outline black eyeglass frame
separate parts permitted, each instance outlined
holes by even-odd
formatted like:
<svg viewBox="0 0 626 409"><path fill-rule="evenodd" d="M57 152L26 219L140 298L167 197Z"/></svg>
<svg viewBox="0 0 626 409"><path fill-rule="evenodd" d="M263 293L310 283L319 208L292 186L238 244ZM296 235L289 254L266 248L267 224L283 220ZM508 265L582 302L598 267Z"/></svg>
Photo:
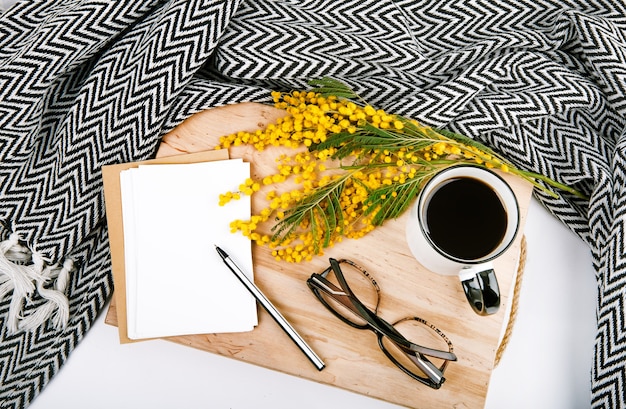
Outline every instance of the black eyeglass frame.
<svg viewBox="0 0 626 409"><path fill-rule="evenodd" d="M380 300L380 289L377 283L365 270L355 263L346 259L337 260L330 257L330 266L321 273L314 273L307 281L307 285L322 304L334 315L345 323L357 329L366 329L371 330L377 335L379 347L396 366L414 379L434 389L439 389L445 381L443 374L449 362L457 360L451 343L443 333L435 327L419 317L408 317L391 324L383 319L378 315L378 307ZM393 325L409 319L413 319L435 330L449 345L449 350L445 351L426 347L413 343L404 337ZM378 293L377 303L373 311L362 303L351 290L340 267L341 263L349 264L357 269L369 279ZM417 375L401 364L388 350L383 343L385 336L403 352L427 377ZM338 312L326 300L322 292L364 320L365 324L358 324L349 320ZM326 278L331 271L334 272L341 288L330 282ZM438 368L426 356L442 359L443 363Z"/></svg>

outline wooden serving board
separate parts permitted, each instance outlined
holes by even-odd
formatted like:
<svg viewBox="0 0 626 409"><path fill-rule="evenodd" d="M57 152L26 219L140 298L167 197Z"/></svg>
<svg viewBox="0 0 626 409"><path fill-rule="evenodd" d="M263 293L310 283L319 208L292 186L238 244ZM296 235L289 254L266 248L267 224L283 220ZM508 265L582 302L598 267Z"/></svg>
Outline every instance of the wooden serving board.
<svg viewBox="0 0 626 409"><path fill-rule="evenodd" d="M345 240L310 262L295 264L275 261L267 248L253 245L253 253L255 282L325 362L327 367L319 373L265 311L259 308L259 325L250 333L193 335L167 338L177 343L219 354L315 381L343 388L372 397L413 408L483 408L496 353L503 330L507 323L520 252L521 232L512 247L495 262L502 295L502 306L497 314L486 317L477 316L466 302L458 277L437 275L423 268L412 256L405 239L406 214L358 240ZM447 382L437 391L418 383L397 369L380 350L374 333L351 328L334 317L320 304L307 287L306 280L314 272L320 272L328 266L328 257L353 259L367 269L378 281L382 292L379 312L382 317L391 322L406 316L420 316L440 328L452 342L459 361L450 363L445 374ZM163 138L158 156L162 157L212 149L220 136L236 131L263 128L285 112L264 105L247 103L203 111L191 117ZM247 146L230 149L230 158L241 157L250 162L254 179L274 173L274 159L283 150L273 149L257 152ZM532 189L530 184L511 175L503 175L515 190L520 204L523 228ZM118 325L116 305L125 294L116 294L106 317L107 324ZM258 194L253 202L253 212L258 211L265 205ZM175 220L176 215L165 212L163 217Z"/></svg>

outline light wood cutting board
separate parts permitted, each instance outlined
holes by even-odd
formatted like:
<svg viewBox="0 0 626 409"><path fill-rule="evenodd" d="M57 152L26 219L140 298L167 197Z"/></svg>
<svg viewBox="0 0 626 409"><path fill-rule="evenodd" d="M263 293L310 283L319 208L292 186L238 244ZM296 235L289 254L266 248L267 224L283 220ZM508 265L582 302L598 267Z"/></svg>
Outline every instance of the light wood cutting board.
<svg viewBox="0 0 626 409"><path fill-rule="evenodd" d="M327 367L319 373L265 311L259 308L259 326L250 333L193 335L167 338L178 343L222 355L412 408L484 408L489 381L502 332L507 323L520 252L520 242L532 188L527 182L510 175L503 175L516 191L522 216L522 227L514 245L495 263L502 295L502 306L497 314L486 317L477 316L468 305L457 277L437 275L424 269L412 256L405 239L406 214L391 221L359 240L345 240L310 262L295 264L275 261L267 248L253 245L253 253L255 282L325 362ZM319 272L328 266L328 257L348 258L358 262L376 278L382 290L380 316L391 322L406 316L419 316L439 327L452 342L459 361L450 364L445 374L447 381L440 390L433 390L414 381L391 364L379 348L373 332L353 329L335 318L320 304L307 287L306 280L313 272ZM163 138L158 158L213 149L219 137L236 131L262 128L284 114L281 110L259 104L246 103L212 109L195 114ZM230 157L251 161L252 177L257 178L274 173L274 160L283 150L273 148L259 153L249 147L230 148ZM106 318L107 324L118 325L116 306L125 295L116 293ZM258 211L264 206L259 194L253 202L253 211ZM164 212L164 218L174 220L177 215Z"/></svg>

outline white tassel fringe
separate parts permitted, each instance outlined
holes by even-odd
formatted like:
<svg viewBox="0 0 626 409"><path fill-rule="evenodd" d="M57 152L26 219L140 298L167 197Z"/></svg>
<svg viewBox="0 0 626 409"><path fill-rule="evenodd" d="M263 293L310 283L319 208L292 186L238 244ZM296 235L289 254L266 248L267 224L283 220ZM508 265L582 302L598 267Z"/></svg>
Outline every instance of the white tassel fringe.
<svg viewBox="0 0 626 409"><path fill-rule="evenodd" d="M15 333L19 331L29 331L37 328L50 319L55 329L61 329L66 327L69 320L69 302L65 293L69 280L69 275L74 269L73 261L69 258L61 265L50 265L38 254L21 245L17 234L12 234L8 239L0 242L0 302L9 295L11 299L8 313L7 324L9 333ZM25 315L24 306L32 302L33 298L36 294L46 301ZM53 286L45 286L53 280L55 280Z"/></svg>

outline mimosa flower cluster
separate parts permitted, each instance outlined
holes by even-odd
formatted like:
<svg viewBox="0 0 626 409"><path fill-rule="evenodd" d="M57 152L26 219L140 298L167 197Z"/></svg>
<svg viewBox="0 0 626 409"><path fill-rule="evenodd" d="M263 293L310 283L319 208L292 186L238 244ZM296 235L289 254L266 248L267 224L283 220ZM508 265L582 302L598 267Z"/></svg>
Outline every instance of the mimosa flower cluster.
<svg viewBox="0 0 626 409"><path fill-rule="evenodd" d="M291 262L310 260L344 238L361 238L386 220L398 217L410 204L426 180L443 168L463 163L468 163L517 174L553 195L539 180L573 193L577 192L534 173L518 170L488 148L464 136L424 126L415 121L377 109L361 100L345 85L331 79L322 79L312 84L322 86L312 91L272 92L275 105L289 114L257 132L242 132L222 137L218 149L247 144L260 151L273 147L294 148L293 155L281 155L276 164L276 172L259 180L248 179L241 184L238 192L227 192L219 196L222 206L242 195L264 194L268 206L248 220L234 220L230 230L244 234L259 245L271 247L275 259Z"/></svg>

